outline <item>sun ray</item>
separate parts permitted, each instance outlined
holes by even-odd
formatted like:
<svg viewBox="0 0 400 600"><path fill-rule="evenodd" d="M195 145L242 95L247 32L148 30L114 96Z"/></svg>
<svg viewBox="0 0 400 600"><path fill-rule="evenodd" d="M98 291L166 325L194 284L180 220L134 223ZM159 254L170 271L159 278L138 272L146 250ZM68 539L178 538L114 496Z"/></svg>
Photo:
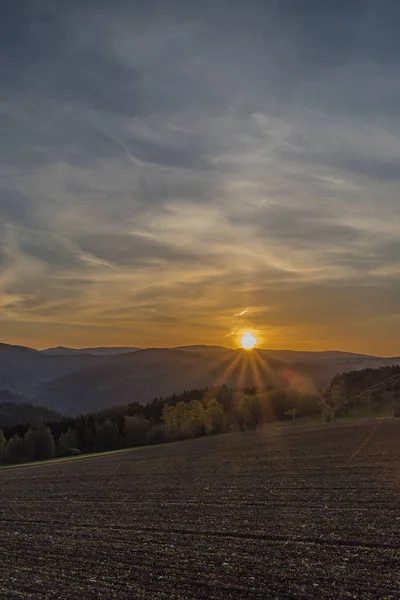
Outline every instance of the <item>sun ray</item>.
<svg viewBox="0 0 400 600"><path fill-rule="evenodd" d="M260 370L256 361L256 355L252 354L250 358L250 367L252 375L253 380L255 383L256 388L260 391L263 389L263 381L262 377L260 373Z"/></svg>
<svg viewBox="0 0 400 600"><path fill-rule="evenodd" d="M254 350L254 356L256 361L262 370L268 373L272 373L271 368L266 359L262 356L258 350Z"/></svg>
<svg viewBox="0 0 400 600"><path fill-rule="evenodd" d="M268 375L271 377L270 381L274 384L276 384L276 375L273 370L268 363L265 357L257 351L254 352L255 359L258 363L259 367ZM278 421L276 414L273 407L270 402L270 407L271 415L274 422ZM264 385L268 382L264 377ZM278 435L281 436L280 430L278 430Z"/></svg>
<svg viewBox="0 0 400 600"><path fill-rule="evenodd" d="M224 369L219 377L221 383L224 384L224 383L228 384L229 380L229 379L232 375L240 360L240 356L238 353L233 359Z"/></svg>
<svg viewBox="0 0 400 600"><path fill-rule="evenodd" d="M249 355L242 352L241 356L241 360L239 373L238 378L238 386L236 386L240 389L244 388L247 380L248 380L249 360Z"/></svg>
<svg viewBox="0 0 400 600"><path fill-rule="evenodd" d="M215 368L224 368L230 364L235 358L236 354L234 350L230 350L229 354L224 353L221 355L214 358L213 359L213 364Z"/></svg>

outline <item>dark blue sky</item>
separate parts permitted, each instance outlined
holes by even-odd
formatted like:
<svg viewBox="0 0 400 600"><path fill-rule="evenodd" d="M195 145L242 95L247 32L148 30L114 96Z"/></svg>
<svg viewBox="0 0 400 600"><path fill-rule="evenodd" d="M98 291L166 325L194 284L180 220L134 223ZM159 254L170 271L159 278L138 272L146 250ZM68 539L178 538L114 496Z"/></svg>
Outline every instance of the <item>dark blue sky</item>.
<svg viewBox="0 0 400 600"><path fill-rule="evenodd" d="M400 355L396 333L400 325L400 204L398 193L400 174L400 36L400 4L396 1L335 1L280 0L240 2L179 2L0 0L0 158L0 329L3 341L41 346L53 344L85 345L100 344L168 345L194 342L235 345L240 331L254 329L264 346L313 349L336 348Z"/></svg>

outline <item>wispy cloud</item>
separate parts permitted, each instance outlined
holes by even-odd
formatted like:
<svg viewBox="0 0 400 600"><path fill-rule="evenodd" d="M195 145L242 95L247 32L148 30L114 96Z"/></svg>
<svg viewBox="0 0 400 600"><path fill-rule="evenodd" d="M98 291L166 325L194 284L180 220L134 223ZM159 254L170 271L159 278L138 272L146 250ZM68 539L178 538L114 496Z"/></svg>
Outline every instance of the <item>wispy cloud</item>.
<svg viewBox="0 0 400 600"><path fill-rule="evenodd" d="M34 0L18 10L9 3L1 25L2 73L0 167L0 329L5 339L35 344L58 343L88 344L106 341L144 345L198 342L219 343L239 326L256 328L271 346L340 347L394 354L397 342L389 323L397 323L400 305L398 243L400 237L398 187L400 176L400 85L397 77L400 49L392 24L400 9L390 1L385 10L375 2L361 3L309 3L307 11L299 11L297 2L269 3L254 2L234 9L221 2L220 11L206 2L201 12L175 1L168 11L157 1L152 11L135 9L126 0L83 7L75 1L60 5ZM374 317L383 309L387 317L384 325Z"/></svg>

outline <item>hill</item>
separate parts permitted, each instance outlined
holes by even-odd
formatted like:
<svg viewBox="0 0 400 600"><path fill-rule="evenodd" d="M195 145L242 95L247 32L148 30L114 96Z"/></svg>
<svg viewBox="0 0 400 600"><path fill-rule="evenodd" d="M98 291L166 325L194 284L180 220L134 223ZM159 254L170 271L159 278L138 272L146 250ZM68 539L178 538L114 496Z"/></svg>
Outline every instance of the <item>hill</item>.
<svg viewBox="0 0 400 600"><path fill-rule="evenodd" d="M0 389L0 406L5 403L20 404L27 403L27 398L19 394L6 389L2 389L1 391Z"/></svg>
<svg viewBox="0 0 400 600"><path fill-rule="evenodd" d="M188 389L223 384L233 387L257 386L261 388L270 386L285 389L297 386L302 389L315 391L329 380L330 375L324 366L290 364L262 356L257 351L253 354L238 350L225 350L217 359L212 352L198 352L173 349L147 349L126 355L110 358L107 364L82 370L53 379L42 387L37 397L38 401L58 410L74 414L102 409L135 401L145 403L151 401L154 397L168 395Z"/></svg>
<svg viewBox="0 0 400 600"><path fill-rule="evenodd" d="M58 347L46 349L40 352L45 355L56 356L62 356L82 354L98 356L109 356L125 354L133 352L138 350L141 348L133 347L105 347L83 348L78 349L60 346Z"/></svg>
<svg viewBox="0 0 400 600"><path fill-rule="evenodd" d="M5 389L32 399L36 397L38 388L45 382L60 376L94 366L99 366L108 360L108 357L94 356L87 354L57 355L46 355L39 351L25 347L0 344L0 389Z"/></svg>
<svg viewBox="0 0 400 600"><path fill-rule="evenodd" d="M303 352L280 350L257 349L250 353L216 346L189 346L177 348L151 348L142 350L135 348L93 348L79 349L59 348L40 351L19 346L0 344L0 389L19 395L28 403L44 405L65 414L74 414L94 411L135 401L145 403L157 396L164 396L187 389L223 384L233 387L254 386L277 386L281 389L296 388L303 391L315 391L326 388L334 375L345 371L381 367L393 364L400 364L400 360L337 352Z"/></svg>
<svg viewBox="0 0 400 600"><path fill-rule="evenodd" d="M43 421L56 421L60 419L60 414L46 407L35 406L27 403L3 402L0 405L0 429L4 429L21 424L28 424L37 425Z"/></svg>

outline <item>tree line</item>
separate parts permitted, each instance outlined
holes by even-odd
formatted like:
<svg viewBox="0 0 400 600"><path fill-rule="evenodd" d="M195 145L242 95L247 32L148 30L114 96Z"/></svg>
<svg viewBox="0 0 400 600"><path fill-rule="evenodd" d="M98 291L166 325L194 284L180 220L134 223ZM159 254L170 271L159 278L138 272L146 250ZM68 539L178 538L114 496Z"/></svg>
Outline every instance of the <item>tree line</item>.
<svg viewBox="0 0 400 600"><path fill-rule="evenodd" d="M308 416L319 414L321 410L319 396L315 395L275 390L259 393L256 388L230 389L226 385L188 391L165 398L157 398L146 405L134 403L105 410L95 414L44 422L37 426L22 424L0 431L0 463L9 464L67 456L84 453L100 452L187 439L195 437L256 428L266 423L291 418L295 415Z"/></svg>
<svg viewBox="0 0 400 600"><path fill-rule="evenodd" d="M334 377L324 397L325 406L323 411L328 419L337 416L346 416L356 410L366 402L365 398L357 398L357 396L376 385L386 381L400 376L400 366L393 365L376 368L370 368L345 372ZM370 404L371 412L378 413L382 411L384 407L390 407L396 417L400 417L400 380L393 379L393 385L389 385L387 389L372 391L370 395Z"/></svg>
<svg viewBox="0 0 400 600"><path fill-rule="evenodd" d="M339 386L344 396L351 397L361 393L366 389L391 377L400 375L400 366L393 365L391 366L385 366L377 368L368 368L360 370L348 371L337 375L332 379L329 390L331 391L335 386Z"/></svg>
<svg viewBox="0 0 400 600"><path fill-rule="evenodd" d="M135 402L125 406L119 406L83 416L37 421L0 429L0 464L9 464L67 456L75 454L99 452L186 439L195 437L256 428L270 422L307 416L323 415L329 420L336 416L345 416L356 407L356 402L349 404L346 400L354 397L375 384L400 374L400 366L388 366L347 372L334 377L324 396L276 389L261 392L255 388L233 389L223 386L190 390L164 398L156 398L145 406ZM377 413L386 402L396 407L395 416L400 416L400 381L394 385L392 390L371 394L372 409Z"/></svg>

